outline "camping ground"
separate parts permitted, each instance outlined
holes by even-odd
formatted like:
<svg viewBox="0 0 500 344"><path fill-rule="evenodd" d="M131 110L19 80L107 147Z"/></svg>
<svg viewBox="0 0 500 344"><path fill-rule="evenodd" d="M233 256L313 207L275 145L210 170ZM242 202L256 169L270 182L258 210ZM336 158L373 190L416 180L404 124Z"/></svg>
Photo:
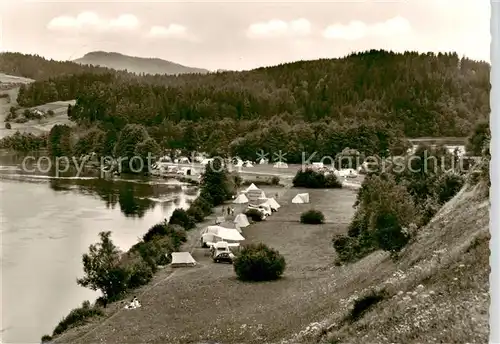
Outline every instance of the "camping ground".
<svg viewBox="0 0 500 344"><path fill-rule="evenodd" d="M220 214L221 209L216 209L215 214L200 229L190 232L190 244L196 246L191 253L198 262L197 267L176 269L173 275L169 267L158 273L153 283L136 292L143 307L132 311L117 309L122 304L114 305L116 313L106 321L101 321L71 330L55 341L59 343L120 342L163 343L195 343L211 340L227 343L262 343L262 338L279 340L292 334L294 330L314 321L318 321L332 309L343 294L349 295L349 290L339 290L333 298L325 289L340 268L334 265L335 253L331 245L331 237L337 233L344 233L354 211L352 207L356 192L347 189L329 190L309 190L311 204L291 204L291 200L300 189L262 187L266 194L273 195L277 192L284 192L277 200L283 206L267 220L242 229L247 242L263 242L278 250L285 256L287 267L283 278L278 281L255 284L239 282L236 278L232 265L212 263L205 249L198 248L199 230L213 221L215 216ZM314 206L325 213L326 221L324 225L304 225L299 223L300 214Z"/></svg>

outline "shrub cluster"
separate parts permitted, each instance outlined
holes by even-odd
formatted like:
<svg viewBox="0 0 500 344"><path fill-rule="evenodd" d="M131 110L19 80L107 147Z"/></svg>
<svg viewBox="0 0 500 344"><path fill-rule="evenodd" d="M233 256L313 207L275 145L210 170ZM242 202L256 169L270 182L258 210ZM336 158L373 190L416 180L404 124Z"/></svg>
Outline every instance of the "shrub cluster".
<svg viewBox="0 0 500 344"><path fill-rule="evenodd" d="M61 320L54 330L52 336L48 335L42 336L41 341L43 343L47 343L52 341L52 337L60 334L73 327L78 326L84 325L89 319L100 316L103 316L104 314L103 310L97 307L91 305L88 300L83 302L81 307L71 310L69 314Z"/></svg>
<svg viewBox="0 0 500 344"><path fill-rule="evenodd" d="M259 178L252 180L248 179L244 181L241 182L241 185L249 185L254 184L258 186L259 185L279 186L280 184L280 178L277 176L271 176L273 177L265 178Z"/></svg>
<svg viewBox="0 0 500 344"><path fill-rule="evenodd" d="M394 254L398 252L407 245L411 238L410 227L417 228L426 225L442 206L458 193L464 184L465 179L463 175L450 169L451 163L455 157L442 147L436 147L420 146L414 154L419 155L435 156L437 160L442 162L442 166L412 166L412 170L420 172L396 171L390 167L369 175L365 179L359 192L355 206L357 207L356 213L350 224L347 235L338 235L333 238L333 245L336 251L340 262L348 262L357 260L378 249L388 251Z"/></svg>
<svg viewBox="0 0 500 344"><path fill-rule="evenodd" d="M260 243L261 244L252 244L244 246L233 262L235 272L238 278L243 281L268 281L278 279L284 272L286 265L285 259L278 251L268 247L264 244Z"/></svg>
<svg viewBox="0 0 500 344"><path fill-rule="evenodd" d="M231 198L234 186L225 170L219 171L207 169L202 178L200 195L193 201L187 211L181 208L175 209L168 222L164 221L153 226L144 234L143 238L126 253L121 253L111 240L111 232L100 232L100 242L89 247L89 252L83 255L82 260L84 267L84 277L77 280L78 285L101 291L103 295L92 307L83 307L73 311L57 326L52 335L53 336L60 334L71 326L77 326L83 323L81 319L104 314L101 308L110 302L120 299L127 291L137 288L150 282L159 266L169 264L171 257L171 253L177 251L187 239L187 231L195 227L197 222L202 222L206 216L212 213L213 207ZM50 336L43 336L42 341L52 340Z"/></svg>
<svg viewBox="0 0 500 344"><path fill-rule="evenodd" d="M371 292L363 297L356 299L352 308L349 314L349 320L352 322L359 320L365 313L375 305L380 302L387 298L387 294L384 290L380 291L376 291L372 290Z"/></svg>
<svg viewBox="0 0 500 344"><path fill-rule="evenodd" d="M171 225L178 225L182 227L187 230L189 230L195 227L195 219L191 216L190 216L186 210L179 208L175 209L170 218L169 223Z"/></svg>
<svg viewBox="0 0 500 344"><path fill-rule="evenodd" d="M301 223L308 224L323 224L325 220L324 214L320 211L312 209L301 214L300 221Z"/></svg>
<svg viewBox="0 0 500 344"><path fill-rule="evenodd" d="M78 279L77 283L82 286L101 291L104 296L92 306L88 303L74 310L59 323L53 331L52 336L58 335L71 327L83 325L90 318L104 314L102 308L109 302L119 300L126 292L147 284L153 277L159 266L169 264L170 254L180 248L187 238L185 230L180 227L162 222L151 227L143 237L141 241L136 244L127 252L122 254L111 240L111 232L100 232L100 242L89 247L89 252L83 255L82 259L84 267L84 277ZM41 342L50 340L51 336L44 336Z"/></svg>
<svg viewBox="0 0 500 344"><path fill-rule="evenodd" d="M329 174L325 175L324 173L316 171L310 168L304 169L306 170L301 169L297 172L293 180L293 187L316 188L316 189L323 188L342 188L342 182L333 174Z"/></svg>

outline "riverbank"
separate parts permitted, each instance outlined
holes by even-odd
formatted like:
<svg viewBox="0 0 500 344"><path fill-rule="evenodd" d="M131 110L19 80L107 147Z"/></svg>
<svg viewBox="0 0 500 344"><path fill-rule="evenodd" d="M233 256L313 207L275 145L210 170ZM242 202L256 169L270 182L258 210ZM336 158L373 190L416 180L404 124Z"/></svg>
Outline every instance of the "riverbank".
<svg viewBox="0 0 500 344"><path fill-rule="evenodd" d="M147 304L147 297L170 281L174 276L183 274L183 269L175 269L167 266L160 269L155 275L152 281L146 285L135 290L122 300L108 305L108 307L102 311L106 314L102 317L91 319L88 324L76 327L71 329L54 339L53 343L64 343L81 341L86 342L88 336L106 323L113 322L115 317L121 316L122 313L129 314L132 312L123 308L132 296L137 296L143 307ZM201 231L208 226L214 224L217 217L220 217L228 205L236 207L236 215L244 206L233 205L230 201L224 204L214 207L211 215L207 216L203 222L197 224L195 228L187 231L187 241L182 246L180 250L190 252L198 262L198 266L192 269L196 270L206 264L205 260L212 261L208 258L207 251L198 248ZM262 187L262 190L268 195L276 197L279 200L285 192L289 189L291 185L287 185ZM226 216L226 222L220 225L228 225L232 223L234 216ZM215 268L226 268L228 267L216 263Z"/></svg>
<svg viewBox="0 0 500 344"><path fill-rule="evenodd" d="M205 249L201 249L198 242L201 229L214 223L216 216L221 214L222 206L217 207L212 215L188 233L189 238L183 249L191 252L198 264L195 268L175 269L167 267L161 270L150 284L135 292L143 307L131 311L123 309L123 304L117 303L109 308L106 320L97 320L83 327L72 329L55 340L56 343L123 342L155 342L182 343L209 340L216 340L223 343L260 342L264 339L279 337L292 330L291 325L300 326L316 317L315 305L306 301L313 297L328 298L328 295L312 295L317 291L317 283L331 274L334 264L335 253L330 243L332 234L344 233L354 212L352 207L356 194L349 189L307 190L311 196L311 204L291 205L291 199L302 190L292 189L289 184L286 188L261 187L268 195L278 194L278 201L283 207L266 220L243 229L243 234L246 238L245 243L263 242L277 249L285 256L288 266L282 279L273 283L246 284L236 280L232 265L216 264L210 260ZM326 213L326 224L318 226L299 224L300 213L313 207Z"/></svg>
<svg viewBox="0 0 500 344"><path fill-rule="evenodd" d="M50 334L59 321L84 300L95 300L101 293L78 286L74 280L82 275L82 254L88 251L88 246L98 241L98 232L105 230L113 230L112 240L122 250L127 250L152 226L169 217L175 208L188 207L187 202L195 197L192 193L194 188L186 187L174 181L147 184L141 181L113 181L90 179L81 180L40 178L46 176L10 176L17 172L2 169L0 176L0 189L5 200L1 207L2 223L3 311L2 339L4 343L38 343L42 334ZM39 290L44 290L44 298L39 297Z"/></svg>

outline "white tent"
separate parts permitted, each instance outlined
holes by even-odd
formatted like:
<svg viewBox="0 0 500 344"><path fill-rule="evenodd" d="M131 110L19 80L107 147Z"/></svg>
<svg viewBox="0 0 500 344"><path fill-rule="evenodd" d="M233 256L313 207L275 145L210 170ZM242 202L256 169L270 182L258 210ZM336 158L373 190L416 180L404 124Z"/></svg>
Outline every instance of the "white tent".
<svg viewBox="0 0 500 344"><path fill-rule="evenodd" d="M246 193L246 195L249 201L255 202L256 201L260 198L262 197L263 192L260 190L250 190L250 191Z"/></svg>
<svg viewBox="0 0 500 344"><path fill-rule="evenodd" d="M283 162L276 162L273 167L276 168L288 168L288 164Z"/></svg>
<svg viewBox="0 0 500 344"><path fill-rule="evenodd" d="M174 267L178 267L195 266L196 262L189 252L173 252L172 255L172 259L171 266Z"/></svg>
<svg viewBox="0 0 500 344"><path fill-rule="evenodd" d="M242 213L240 213L235 217L234 222L236 226L236 227L243 228L249 226L250 224L246 215Z"/></svg>
<svg viewBox="0 0 500 344"><path fill-rule="evenodd" d="M253 183L244 191L246 192L254 190L256 190L260 191L260 189Z"/></svg>
<svg viewBox="0 0 500 344"><path fill-rule="evenodd" d="M298 194L292 199L292 203L296 204L300 204L309 203L309 194L307 193L300 193L302 194Z"/></svg>
<svg viewBox="0 0 500 344"><path fill-rule="evenodd" d="M277 211L277 208L274 206L270 204L269 199L264 199L266 200L260 199L258 200L262 200L262 203L259 204L259 206L263 206L267 208L265 209L271 209L271 211Z"/></svg>
<svg viewBox="0 0 500 344"><path fill-rule="evenodd" d="M209 233L212 234L217 234L219 228L223 228L223 227L216 225L212 226L209 226L202 231L201 233L202 235L205 234Z"/></svg>
<svg viewBox="0 0 500 344"><path fill-rule="evenodd" d="M273 209L277 211L280 207L279 203L273 198L268 198L265 202L265 204L267 204Z"/></svg>
<svg viewBox="0 0 500 344"><path fill-rule="evenodd" d="M221 227L218 232L215 236L225 241L242 241L246 239L241 235L237 229L236 229Z"/></svg>
<svg viewBox="0 0 500 344"><path fill-rule="evenodd" d="M262 158L259 160L259 164L268 164L268 159L264 158Z"/></svg>
<svg viewBox="0 0 500 344"><path fill-rule="evenodd" d="M202 239L210 239L208 241L212 241L213 239L218 238L225 241L241 241L246 240L239 232L236 228L228 228L216 225L217 226L208 226L202 233ZM203 241L207 242L207 240Z"/></svg>
<svg viewBox="0 0 500 344"><path fill-rule="evenodd" d="M238 195L238 197L232 202L236 204L241 204L248 203L249 201L245 194L241 193L243 194Z"/></svg>
<svg viewBox="0 0 500 344"><path fill-rule="evenodd" d="M243 167L253 167L253 166L252 162L247 160L247 162L246 160L243 164Z"/></svg>

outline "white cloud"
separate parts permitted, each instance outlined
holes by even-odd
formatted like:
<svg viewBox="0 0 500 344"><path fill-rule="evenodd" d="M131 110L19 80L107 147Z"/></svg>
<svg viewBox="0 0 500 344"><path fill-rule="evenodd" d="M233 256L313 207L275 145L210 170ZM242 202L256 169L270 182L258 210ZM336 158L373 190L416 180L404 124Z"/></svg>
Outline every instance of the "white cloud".
<svg viewBox="0 0 500 344"><path fill-rule="evenodd" d="M367 37L386 37L400 35L409 33L411 30L411 26L408 20L398 16L383 22L376 23L370 25L360 21L351 21L348 25L340 24L329 25L323 32L323 37L330 39L355 40Z"/></svg>
<svg viewBox="0 0 500 344"><path fill-rule="evenodd" d="M119 17L115 19L111 19L109 22L109 26L113 28L117 28L132 29L136 28L139 26L139 22L137 18L133 15L129 14L124 14L119 16Z"/></svg>
<svg viewBox="0 0 500 344"><path fill-rule="evenodd" d="M47 28L54 31L59 30L97 30L101 31L111 29L134 29L139 26L139 22L136 16L129 14L123 14L115 18L106 19L104 18L100 18L95 12L83 12L75 16L62 16L54 18L47 24Z"/></svg>
<svg viewBox="0 0 500 344"><path fill-rule="evenodd" d="M152 38L171 38L189 40L195 40L195 37L189 33L186 27L178 24L171 24L166 27L164 26L152 26L149 31L148 36Z"/></svg>
<svg viewBox="0 0 500 344"><path fill-rule="evenodd" d="M288 22L281 20L275 19L265 22L261 22L255 23L250 25L247 31L247 36L251 38L258 38L290 36L294 37L299 36L305 36L311 34L311 24L308 20L303 18L299 18Z"/></svg>

